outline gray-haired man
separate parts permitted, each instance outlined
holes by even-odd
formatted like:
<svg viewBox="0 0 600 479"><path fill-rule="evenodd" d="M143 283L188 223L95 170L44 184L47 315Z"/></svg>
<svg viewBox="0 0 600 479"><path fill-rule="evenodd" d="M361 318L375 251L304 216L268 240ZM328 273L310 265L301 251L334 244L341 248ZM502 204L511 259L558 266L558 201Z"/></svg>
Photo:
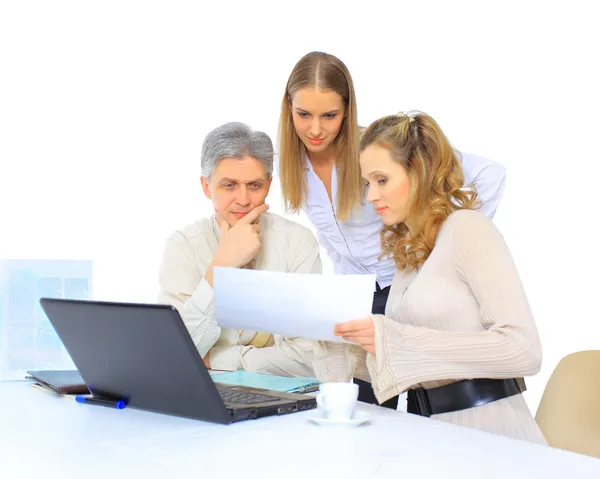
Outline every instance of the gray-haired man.
<svg viewBox="0 0 600 479"><path fill-rule="evenodd" d="M244 370L287 376L312 376L312 342L302 338L287 338L265 332L253 332L221 328L216 324L213 288L213 267L222 266L296 273L321 273L318 242L310 231L299 224L266 212L268 208L265 202L271 184L273 167L273 148L271 140L265 133L254 131L242 123L227 123L210 132L204 140L201 153L202 187L206 197L212 201L215 214L209 218L201 219L172 234L167 240L159 275L160 287L159 302L173 305L177 308L198 350L209 368L224 370Z"/></svg>

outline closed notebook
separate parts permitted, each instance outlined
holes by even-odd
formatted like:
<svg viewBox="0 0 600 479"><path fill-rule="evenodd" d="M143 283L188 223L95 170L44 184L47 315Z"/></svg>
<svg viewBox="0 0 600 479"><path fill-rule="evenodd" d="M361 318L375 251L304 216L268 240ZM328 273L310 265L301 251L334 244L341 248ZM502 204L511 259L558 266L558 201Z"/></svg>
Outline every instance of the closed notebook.
<svg viewBox="0 0 600 479"><path fill-rule="evenodd" d="M302 393L317 390L319 383L315 378L298 377L294 378L277 376L250 372L242 370L224 373L211 376L213 381L224 384L244 386L259 388L283 392L293 392Z"/></svg>
<svg viewBox="0 0 600 479"><path fill-rule="evenodd" d="M40 370L38 371L27 371L26 379L38 384L43 387L50 389L58 394L89 394L89 390L84 381L77 370Z"/></svg>

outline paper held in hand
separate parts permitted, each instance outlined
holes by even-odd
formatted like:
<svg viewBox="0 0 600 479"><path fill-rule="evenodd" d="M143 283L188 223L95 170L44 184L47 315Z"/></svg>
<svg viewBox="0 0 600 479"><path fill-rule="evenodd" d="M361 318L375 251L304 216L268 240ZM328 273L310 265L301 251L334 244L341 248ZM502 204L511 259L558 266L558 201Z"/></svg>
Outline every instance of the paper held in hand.
<svg viewBox="0 0 600 479"><path fill-rule="evenodd" d="M371 311L375 282L375 275L332 275L298 274L231 268L214 267L214 291L217 323L222 327L252 331L268 332L290 337L299 336L316 340L341 341L341 339L332 334L336 324L368 317Z"/></svg>

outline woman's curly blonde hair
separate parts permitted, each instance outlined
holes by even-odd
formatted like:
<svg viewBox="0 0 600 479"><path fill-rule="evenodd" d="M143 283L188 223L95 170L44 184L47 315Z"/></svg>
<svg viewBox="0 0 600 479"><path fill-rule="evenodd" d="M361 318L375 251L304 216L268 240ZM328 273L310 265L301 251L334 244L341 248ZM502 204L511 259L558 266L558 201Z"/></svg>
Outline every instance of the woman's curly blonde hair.
<svg viewBox="0 0 600 479"><path fill-rule="evenodd" d="M372 123L362 135L360 146L361 153L369 146L376 145L387 149L394 160L406 168L410 181L409 217L419 221L412 221L411 226L419 228L411 233L404 222L393 226L385 226L381 232L382 252L381 257L391 256L400 270L412 271L426 261L434 247L437 234L442 224L451 213L460 209L476 209L481 205L473 185L464 186L464 176L458 154L453 148L437 123L429 115L419 112L412 114L401 114L384 117Z"/></svg>

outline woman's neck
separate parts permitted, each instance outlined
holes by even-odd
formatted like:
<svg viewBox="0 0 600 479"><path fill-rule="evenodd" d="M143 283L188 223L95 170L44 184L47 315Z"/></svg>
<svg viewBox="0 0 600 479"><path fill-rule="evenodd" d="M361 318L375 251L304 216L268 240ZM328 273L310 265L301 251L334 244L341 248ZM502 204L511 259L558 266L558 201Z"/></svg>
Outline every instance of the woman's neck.
<svg viewBox="0 0 600 479"><path fill-rule="evenodd" d="M307 154L310 161L313 166L321 167L327 166L331 166L335 164L336 160L335 148L329 148L321 152L308 152Z"/></svg>
<svg viewBox="0 0 600 479"><path fill-rule="evenodd" d="M415 225L409 220L405 220L407 221L404 221L405 226L406 226L411 237L414 236L414 235L416 231Z"/></svg>
<svg viewBox="0 0 600 479"><path fill-rule="evenodd" d="M421 231L423 226L425 222L425 218L422 216L412 215L404 221L404 223L408 229L411 236L415 236L419 231Z"/></svg>

